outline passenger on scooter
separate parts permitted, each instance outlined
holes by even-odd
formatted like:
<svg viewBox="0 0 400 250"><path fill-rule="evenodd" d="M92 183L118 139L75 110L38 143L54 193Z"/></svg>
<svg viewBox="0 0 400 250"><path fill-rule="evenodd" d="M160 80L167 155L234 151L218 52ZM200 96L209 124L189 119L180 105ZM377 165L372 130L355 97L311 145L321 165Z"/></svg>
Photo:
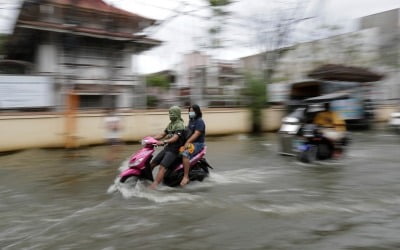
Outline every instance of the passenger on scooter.
<svg viewBox="0 0 400 250"><path fill-rule="evenodd" d="M328 139L332 141L336 149L338 142L344 138L346 133L346 123L337 112L331 110L329 101L324 104L324 111L317 113L314 119L313 123L321 127L321 131L323 136Z"/></svg>
<svg viewBox="0 0 400 250"><path fill-rule="evenodd" d="M189 108L189 123L187 129L189 136L187 140L184 145L182 155L182 159L184 170L184 175L182 180L180 184L181 186L185 186L189 181L190 159L204 148L205 144L205 124L202 118L202 113L200 108L196 103Z"/></svg>
<svg viewBox="0 0 400 250"><path fill-rule="evenodd" d="M152 170L158 165L160 165L158 172L154 181L149 188L154 189L160 184L164 177L166 170L171 167L173 163L179 156L179 148L183 145L184 141L183 134L185 128L183 119L181 117L181 109L177 106L172 106L169 110L169 114L170 122L164 131L160 134L154 137L155 139L160 140L166 138L165 140L158 142L158 145L166 145L162 151L155 157L151 163Z"/></svg>

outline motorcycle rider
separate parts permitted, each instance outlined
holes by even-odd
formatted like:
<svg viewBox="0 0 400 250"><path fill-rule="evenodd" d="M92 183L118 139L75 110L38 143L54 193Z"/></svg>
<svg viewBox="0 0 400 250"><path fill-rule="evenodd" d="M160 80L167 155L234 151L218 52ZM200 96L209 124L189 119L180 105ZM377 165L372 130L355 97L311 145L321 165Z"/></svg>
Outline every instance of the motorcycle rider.
<svg viewBox="0 0 400 250"><path fill-rule="evenodd" d="M185 128L183 119L181 117L181 109L177 106L172 106L169 110L169 114L170 122L164 131L160 134L154 137L155 139L160 140L166 137L166 139L157 143L159 145L166 145L162 151L155 157L151 163L151 168L154 169L157 165L161 165L154 181L150 186L151 189L155 189L159 185L163 179L166 171L169 168L179 155L179 148L183 145L184 141L183 134Z"/></svg>
<svg viewBox="0 0 400 250"><path fill-rule="evenodd" d="M345 137L346 129L346 124L340 115L340 114L332 110L331 111L330 102L325 102L324 105L324 111L317 113L314 118L313 123L321 127L321 131L323 136L333 142L334 149L335 151L339 150L338 142Z"/></svg>
<svg viewBox="0 0 400 250"><path fill-rule="evenodd" d="M189 108L189 123L187 129L189 133L188 138L183 147L182 157L182 161L184 169L184 175L182 180L180 184L181 186L185 186L189 181L190 159L204 148L205 144L205 124L202 118L202 113L200 108L196 103Z"/></svg>

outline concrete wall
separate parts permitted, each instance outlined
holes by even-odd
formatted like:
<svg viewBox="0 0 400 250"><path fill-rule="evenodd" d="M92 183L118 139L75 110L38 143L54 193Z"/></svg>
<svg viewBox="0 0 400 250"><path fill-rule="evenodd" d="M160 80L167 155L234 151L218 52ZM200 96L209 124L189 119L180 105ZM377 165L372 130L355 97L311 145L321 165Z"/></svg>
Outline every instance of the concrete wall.
<svg viewBox="0 0 400 250"><path fill-rule="evenodd" d="M57 113L58 114L24 115L0 115L0 152L30 148L49 147L63 147L65 138L65 120L63 114ZM125 112L120 114L123 122L123 140L128 141L138 141L146 135L154 135L162 132L165 128L169 121L168 112L165 110L161 111L141 111ZM248 110L244 109L209 109L203 111L203 118L206 123L207 135L220 135L238 133L246 133L250 131L250 116ZM76 135L79 145L87 145L104 143L104 134L103 113L80 113L77 119L77 130ZM269 130L275 130L279 128L279 123L282 110L264 110L265 116L264 127ZM187 125L187 112L183 112L183 117Z"/></svg>
<svg viewBox="0 0 400 250"><path fill-rule="evenodd" d="M400 111L399 110L399 107L394 105L381 105L378 110L375 110L375 121L378 122L386 122L389 120L391 113Z"/></svg>
<svg viewBox="0 0 400 250"><path fill-rule="evenodd" d="M26 116L0 116L0 151L17 150L19 149L41 147L62 146L63 134L63 119L61 119L59 115L28 115Z"/></svg>
<svg viewBox="0 0 400 250"><path fill-rule="evenodd" d="M279 129L281 125L281 122L282 118L286 115L286 111L283 107L277 108L264 109L263 114L263 130L266 131L270 132L271 131L275 131Z"/></svg>
<svg viewBox="0 0 400 250"><path fill-rule="evenodd" d="M22 115L0 115L0 152L7 151L31 148L50 147L63 147L65 138L65 120L63 114L58 114ZM124 141L138 141L146 135L154 135L162 132L165 128L169 121L167 109L157 111L139 111L125 112L120 114L123 124L123 133L122 137ZM206 123L207 135L220 135L250 132L251 126L250 114L247 109L207 109L203 111L203 118ZM82 146L105 143L103 117L103 113L80 113L77 119L77 131L75 136L78 138L78 144ZM271 108L263 110L263 127L264 131L274 131L278 130L285 112L283 108ZM395 107L389 106L383 106L376 113L376 120L382 122L387 121L391 112L395 111ZM182 114L187 125L187 111Z"/></svg>

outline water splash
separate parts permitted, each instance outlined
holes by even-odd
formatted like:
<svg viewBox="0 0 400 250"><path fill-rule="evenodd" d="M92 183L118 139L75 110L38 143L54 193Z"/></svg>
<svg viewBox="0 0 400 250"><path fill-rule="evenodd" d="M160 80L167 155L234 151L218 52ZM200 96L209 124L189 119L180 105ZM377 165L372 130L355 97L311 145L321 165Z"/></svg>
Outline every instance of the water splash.
<svg viewBox="0 0 400 250"><path fill-rule="evenodd" d="M276 214L283 215L293 215L303 213L308 213L333 211L340 212L354 213L357 211L353 209L326 203L321 203L307 204L295 203L297 204L287 205L288 206L282 205L270 205L264 206L248 205L248 207L254 210L261 212Z"/></svg>
<svg viewBox="0 0 400 250"><path fill-rule="evenodd" d="M122 162L118 169L119 172L121 172L127 169L128 169L129 165L129 158L126 159L126 160Z"/></svg>
<svg viewBox="0 0 400 250"><path fill-rule="evenodd" d="M49 231L69 221L73 220L82 216L86 213L90 213L90 212L98 210L101 207L107 206L108 202L109 201L105 201L103 202L93 206L87 207L77 210L69 215L63 218L56 220L55 223L54 223L40 231L34 232L35 233L25 235L23 238L19 239L15 242L6 246L1 249L11 249L25 242L34 238L40 237L44 235Z"/></svg>
<svg viewBox="0 0 400 250"><path fill-rule="evenodd" d="M131 183L128 179L125 183L121 183L119 177L115 178L115 179L113 184L108 187L107 192L108 194L112 194L118 191L124 198L129 199L134 197L139 198L143 198L159 203L175 202L184 201L190 201L197 200L201 198L200 196L188 193L182 193L182 190L188 190L193 191L201 189L210 186L210 182L204 182L200 183L196 182L188 184L184 189L179 188L181 187L174 188L162 185L159 186L157 190L152 190L148 188L148 181L144 180L139 180L135 183ZM119 173L125 170L129 167L129 158L122 162L118 169Z"/></svg>
<svg viewBox="0 0 400 250"><path fill-rule="evenodd" d="M113 184L108 188L107 192L110 194L115 192L119 192L125 199L136 198L144 198L157 203L180 202L188 201L192 201L202 199L202 197L200 196L188 193L182 193L179 187L176 188L160 185L157 190L152 190L148 188L148 182L144 180L139 180L133 185L129 181L125 183L121 183L117 177Z"/></svg>
<svg viewBox="0 0 400 250"><path fill-rule="evenodd" d="M277 214L282 215L294 215L304 213L315 213L334 212L357 213L355 214L362 213L379 212L384 214L392 209L388 206L396 205L397 207L400 203L400 196L396 199L381 199L373 201L369 200L352 200L350 204L344 204L328 202L299 203L296 203L288 205L279 205L275 204L269 205L254 205L248 204L247 207L254 210L261 212ZM351 201L348 199L347 203Z"/></svg>
<svg viewBox="0 0 400 250"><path fill-rule="evenodd" d="M202 198L200 196L188 193L176 193L177 189L178 188L173 188L165 186L160 186L158 190L157 191L151 190L150 190L139 182L137 186L136 184L137 189L134 190L138 192L134 193L136 197L139 197L148 199L158 203L174 202L181 201L194 201Z"/></svg>
<svg viewBox="0 0 400 250"><path fill-rule="evenodd" d="M274 189L264 190L260 192L263 193L268 194L281 193L302 193L306 190L302 189L296 188L289 188L287 189Z"/></svg>
<svg viewBox="0 0 400 250"><path fill-rule="evenodd" d="M249 140L248 135L241 134L237 136L237 139L241 141L248 140L248 138Z"/></svg>
<svg viewBox="0 0 400 250"><path fill-rule="evenodd" d="M237 183L245 184L250 183L264 183L266 179L273 177L271 176L282 175L288 172L284 170L276 168L276 169L261 170L257 168L247 168L236 170L225 171L217 173L213 172L209 177L211 182L216 183L221 185Z"/></svg>

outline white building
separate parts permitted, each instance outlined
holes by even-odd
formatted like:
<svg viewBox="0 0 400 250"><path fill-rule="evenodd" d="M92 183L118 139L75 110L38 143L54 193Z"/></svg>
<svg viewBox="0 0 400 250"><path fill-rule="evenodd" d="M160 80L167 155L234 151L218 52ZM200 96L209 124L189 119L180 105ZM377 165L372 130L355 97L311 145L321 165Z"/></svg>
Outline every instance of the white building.
<svg viewBox="0 0 400 250"><path fill-rule="evenodd" d="M277 79L290 82L305 78L308 72L317 67L324 64L341 64L349 66L365 67L368 68L375 66L379 56L377 36L378 36L378 30L374 28L353 32L327 38L298 44L286 50L286 53L279 59L273 79Z"/></svg>
<svg viewBox="0 0 400 250"><path fill-rule="evenodd" d="M29 62L33 67L32 74L46 76L52 79L55 105L61 109L66 102L66 97L72 88L79 97L80 108L95 108L115 106L121 108L129 108L137 105L143 97L144 91L132 69L132 55L159 45L161 42L139 34L143 29L154 24L155 20L149 19L114 7L100 0L41 0L39 1L23 1L17 21L7 47L7 59Z"/></svg>
<svg viewBox="0 0 400 250"><path fill-rule="evenodd" d="M306 78L309 71L323 64L341 64L349 66L365 67L384 75L386 76L374 85L370 97L379 103L393 103L400 102L400 9L395 9L359 18L359 29L356 31L326 38L298 44L292 47L281 49L285 51L276 65L274 74L272 78L272 82L288 83ZM242 66L246 72L250 72L258 74L262 74L265 67L263 61L264 53L259 54L246 57L240 59Z"/></svg>
<svg viewBox="0 0 400 250"><path fill-rule="evenodd" d="M377 66L384 72L386 76L379 91L377 89L377 98L384 100L390 103L394 102L399 104L400 100L400 25L400 8L387 11L363 17L360 20L359 30L363 30L373 28L377 29L377 33L376 38L378 42L379 58Z"/></svg>
<svg viewBox="0 0 400 250"><path fill-rule="evenodd" d="M178 76L176 88L178 92L179 100L182 105L186 105L190 103L197 103L202 106L235 106L241 104L241 92L244 87L243 77L241 73L238 61L218 60L200 52L197 51L184 55L181 63L178 68Z"/></svg>
<svg viewBox="0 0 400 250"><path fill-rule="evenodd" d="M379 56L379 52L378 30L374 28L348 33L327 38L298 44L282 49L283 55L279 58L274 70L274 74L272 78L272 82L291 82L306 78L307 73L318 66L325 64L343 64L351 66L366 67L370 67L375 66ZM241 63L244 71L255 74L263 72L263 57L265 57L265 53L259 54L241 58Z"/></svg>

